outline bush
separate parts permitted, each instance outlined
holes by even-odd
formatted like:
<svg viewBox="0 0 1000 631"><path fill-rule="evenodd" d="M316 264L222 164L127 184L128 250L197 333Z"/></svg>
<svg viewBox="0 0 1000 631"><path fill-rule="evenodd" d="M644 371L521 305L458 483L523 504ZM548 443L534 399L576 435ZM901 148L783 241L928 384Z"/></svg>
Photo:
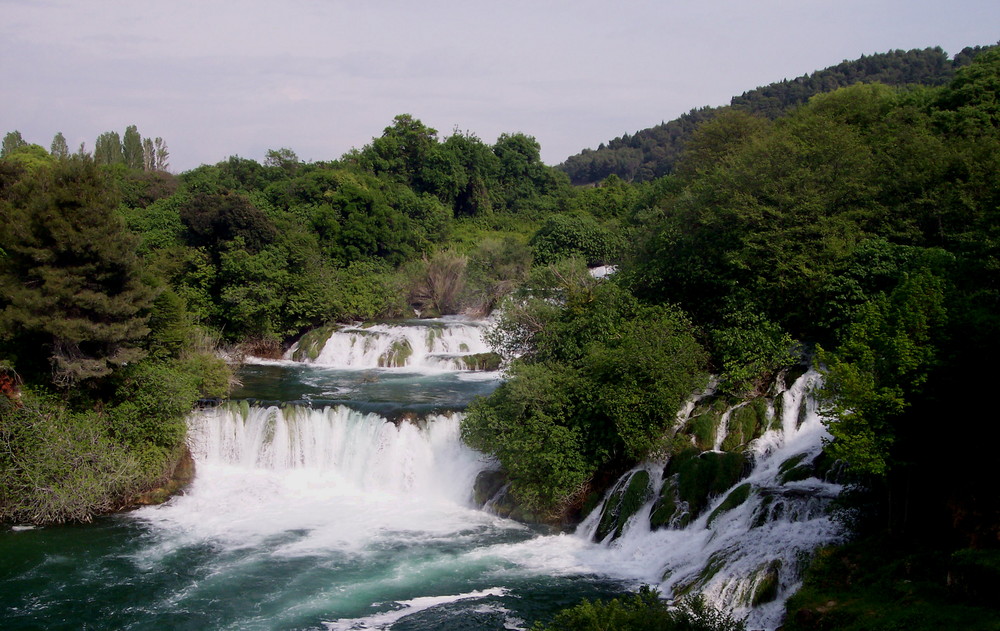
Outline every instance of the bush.
<svg viewBox="0 0 1000 631"><path fill-rule="evenodd" d="M686 599L675 608L660 599L657 592L644 585L638 594L609 601L584 601L577 605L562 611L546 626L536 622L531 631L741 631L746 628L744 623L709 607L700 599Z"/></svg>
<svg viewBox="0 0 1000 631"><path fill-rule="evenodd" d="M0 395L0 522L43 524L90 520L94 514L119 508L122 500L140 487L142 464L134 451L107 438L100 415L94 412L71 412L58 400L23 391L20 406Z"/></svg>
<svg viewBox="0 0 1000 631"><path fill-rule="evenodd" d="M550 216L544 224L531 239L529 243L534 252L537 263L548 264L563 258L580 257L586 260L588 265L602 265L617 261L625 244L620 237L587 214L571 215L558 214Z"/></svg>

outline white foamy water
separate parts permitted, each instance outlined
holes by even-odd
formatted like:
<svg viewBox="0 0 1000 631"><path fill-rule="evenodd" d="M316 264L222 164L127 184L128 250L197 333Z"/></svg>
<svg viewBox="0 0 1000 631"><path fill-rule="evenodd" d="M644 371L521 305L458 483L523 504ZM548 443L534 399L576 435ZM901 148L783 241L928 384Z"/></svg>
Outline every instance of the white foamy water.
<svg viewBox="0 0 1000 631"><path fill-rule="evenodd" d="M486 321L444 318L440 319L402 323L369 324L357 326L346 326L332 331L315 358L303 357L296 343L284 357L289 360L297 357L302 361L324 367L347 369L398 368L442 370L463 370L467 368L462 358L472 355L490 352L490 348L483 338L483 332Z"/></svg>
<svg viewBox="0 0 1000 631"><path fill-rule="evenodd" d="M471 509L470 500L475 475L490 463L480 454L462 445L458 435L460 414L430 415L420 426L410 422L392 423L375 414L365 414L341 405L314 410L306 407L254 407L243 404L232 404L194 414L190 422L190 443L199 474L188 492L165 506L146 512L147 519L169 523L196 536L249 545L288 531L309 531L292 546L295 550L365 546L385 531L419 533L423 536L444 536L470 527L495 522L496 518Z"/></svg>

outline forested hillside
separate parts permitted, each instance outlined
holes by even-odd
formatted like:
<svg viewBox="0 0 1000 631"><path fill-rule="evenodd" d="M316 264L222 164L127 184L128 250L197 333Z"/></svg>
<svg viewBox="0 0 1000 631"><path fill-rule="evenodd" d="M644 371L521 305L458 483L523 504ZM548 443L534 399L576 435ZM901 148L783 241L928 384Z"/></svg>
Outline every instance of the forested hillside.
<svg viewBox="0 0 1000 631"><path fill-rule="evenodd" d="M950 80L957 69L966 65L987 47L967 47L950 59L940 47L906 51L899 50L866 56L793 79L788 79L749 91L732 98L730 108L772 119L805 102L814 95L859 83L881 83L894 86L914 85L939 86ZM568 174L573 184L580 185L597 183L613 174L627 181L648 181L673 172L689 138L696 127L729 108L723 107L702 107L690 111L671 121L613 139L594 150L588 149L568 158L559 168Z"/></svg>

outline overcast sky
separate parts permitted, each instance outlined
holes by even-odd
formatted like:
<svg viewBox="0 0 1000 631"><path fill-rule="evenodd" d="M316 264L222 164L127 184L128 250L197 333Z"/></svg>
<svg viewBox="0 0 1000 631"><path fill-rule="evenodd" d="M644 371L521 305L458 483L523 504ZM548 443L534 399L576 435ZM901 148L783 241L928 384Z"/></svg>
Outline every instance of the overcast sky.
<svg viewBox="0 0 1000 631"><path fill-rule="evenodd" d="M330 160L371 141L400 113L410 113L447 137L456 127L492 143L501 132L523 132L539 139L544 162L556 164L586 147L669 120L695 107L726 104L734 94L872 53L939 45L952 56L966 46L995 44L1000 37L1000 0L701 0L619 1L423 0L168 0L0 0L0 134L19 129L26 140L48 148L55 133L62 130L73 150L83 141L90 151L99 133L136 124L142 136L163 137L171 153L171 170L178 172L235 155L262 160L267 149L289 147L305 160Z"/></svg>

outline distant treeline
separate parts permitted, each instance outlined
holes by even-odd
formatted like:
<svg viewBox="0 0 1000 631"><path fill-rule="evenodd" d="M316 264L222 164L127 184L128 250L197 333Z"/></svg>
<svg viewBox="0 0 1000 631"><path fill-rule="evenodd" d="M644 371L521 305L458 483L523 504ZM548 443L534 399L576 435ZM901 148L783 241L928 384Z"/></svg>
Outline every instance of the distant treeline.
<svg viewBox="0 0 1000 631"><path fill-rule="evenodd" d="M773 119L806 102L814 95L859 83L881 83L892 86L921 85L930 87L944 85L954 76L955 70L967 65L978 55L991 47L965 47L952 59L939 47L906 51L898 50L866 56L790 80L785 80L752 90L732 98L730 107ZM569 158L557 168L568 174L573 184L582 185L597 183L613 174L627 181L648 181L672 173L688 139L698 125L714 117L728 107L702 107L690 111L671 121L613 139L596 150L587 149Z"/></svg>

